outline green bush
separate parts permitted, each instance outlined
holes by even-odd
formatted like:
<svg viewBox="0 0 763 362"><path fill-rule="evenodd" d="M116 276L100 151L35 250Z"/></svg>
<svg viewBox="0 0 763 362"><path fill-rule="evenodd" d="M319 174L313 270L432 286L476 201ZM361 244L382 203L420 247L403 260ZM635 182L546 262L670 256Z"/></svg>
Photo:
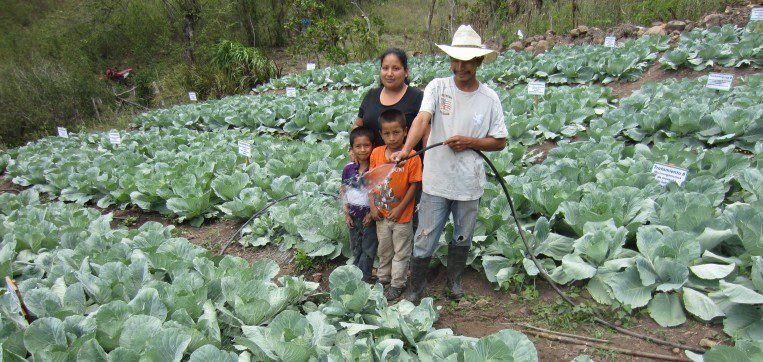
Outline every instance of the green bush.
<svg viewBox="0 0 763 362"><path fill-rule="evenodd" d="M265 57L261 50L245 46L239 43L222 39L217 45L212 55L210 63L216 69L225 73L231 82L236 83L238 91L246 91L259 84L266 82L277 75L277 69L274 63Z"/></svg>
<svg viewBox="0 0 763 362"><path fill-rule="evenodd" d="M96 118L93 99L99 99L106 105L112 103L113 97L105 84L89 71L73 65L63 64L40 57L31 62L9 62L0 64L0 110L0 144L7 146L16 146L45 135L54 134L56 125L73 129L85 120Z"/></svg>

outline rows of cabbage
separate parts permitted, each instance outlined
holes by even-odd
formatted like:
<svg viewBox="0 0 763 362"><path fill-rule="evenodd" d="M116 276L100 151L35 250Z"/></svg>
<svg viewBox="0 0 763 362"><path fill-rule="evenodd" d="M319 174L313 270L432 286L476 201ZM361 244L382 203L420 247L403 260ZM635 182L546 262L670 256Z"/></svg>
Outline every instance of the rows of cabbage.
<svg viewBox="0 0 763 362"><path fill-rule="evenodd" d="M111 228L111 215L102 215L96 210L65 203L40 203L38 192L29 190L18 195L0 194L0 230L4 236L0 252L0 273L15 279L31 322L24 318L16 296L4 287L0 289L0 355L5 360L96 360L211 361L406 360L432 361L452 358L462 360L484 360L489 357L537 362L537 352L527 336L508 329L479 339L454 335L451 329L433 329L438 314L429 297L417 307L406 301L388 307L380 283L372 287L361 281L361 272L353 266L339 267L329 276L329 295L314 294L319 285L294 276L283 276L275 280L280 267L268 258L250 264L244 259L230 256L218 257L182 238L173 237L172 228L151 222L137 229Z"/></svg>
<svg viewBox="0 0 763 362"><path fill-rule="evenodd" d="M758 22L751 22L745 28L739 28L732 24L727 24L721 27L716 26L708 29L696 28L689 32L682 33L680 40L675 48L665 53L660 60L661 67L674 70L685 68L689 68L697 71L716 66L729 67L743 67L747 66L757 68L763 67L763 32L754 30Z"/></svg>
<svg viewBox="0 0 763 362"><path fill-rule="evenodd" d="M641 144L629 146L609 138L608 140L564 143L550 152L547 159L519 174L505 176L535 255L554 280L561 284L582 283L596 302L629 311L645 308L656 322L665 327L682 325L690 315L702 321L722 321L726 333L735 338L750 339L763 338L763 235L763 159L759 148L753 158L734 152L733 147L710 149L686 146L678 142L657 143L651 147ZM538 274L514 226L506 200L495 183L489 183L482 200L472 249L468 261L473 268L483 270L487 278L499 289ZM684 184L659 185L651 171L655 161L689 169L689 176ZM442 262L453 230L450 225L436 254Z"/></svg>
<svg viewBox="0 0 763 362"><path fill-rule="evenodd" d="M226 217L245 220L265 206L266 202L303 191L319 194L338 195L340 183L340 171L346 162L347 142L345 132L332 141L310 144L300 141L283 140L254 134L245 130L201 132L180 128L157 129L122 133L122 144L117 146L110 143L106 134L72 134L69 139L49 137L8 152L11 157L6 169L6 177L18 185L33 188L66 202L93 203L102 208L116 205L122 208L135 206L146 211L154 211L198 226L207 218ZM327 201L323 203L315 202L315 227L342 221L340 207ZM247 166L245 157L238 154L238 140L251 142L251 157Z"/></svg>
<svg viewBox="0 0 763 362"><path fill-rule="evenodd" d="M721 147L729 145L751 152L763 141L763 74L757 74L744 78L740 78L738 84L729 91L718 91L707 88L707 76L692 80L668 80L658 83L647 83L640 89L620 102L620 107L610 112L601 118L592 120L588 135L594 138L605 136L619 136L628 141L647 144L668 139L679 139L688 144L709 147Z"/></svg>
<svg viewBox="0 0 763 362"><path fill-rule="evenodd" d="M663 36L645 36L640 38L625 41L615 47L587 44L572 46L555 46L546 52L536 55L526 52L517 53L511 50L503 54L493 63L483 66L478 73L481 80L489 80L510 86L536 80L546 81L550 84L589 84L595 82L606 84L616 80L631 82L641 78L644 71L654 64L659 52L669 49L668 38Z"/></svg>
<svg viewBox="0 0 763 362"><path fill-rule="evenodd" d="M279 136L304 137L320 139L332 137L342 131L349 131L357 116L358 108L366 88L353 91L299 92L296 99L282 94L270 93L251 96L247 95L232 96L219 100L174 106L170 108L155 110L136 116L132 122L144 130L151 128L162 127L188 128L203 131L223 130L229 128L246 128L258 133Z"/></svg>
<svg viewBox="0 0 763 362"><path fill-rule="evenodd" d="M223 130L230 128L245 128L264 135L282 135L302 138L307 141L331 139L343 131L349 131L357 116L357 109L365 90L357 91L333 91L304 93L297 99L283 95L269 94L229 97L219 101L177 106L145 113L135 118L135 123L144 129L173 127L195 129L204 131ZM526 87L515 87L509 90L495 86L502 104L511 143L520 143L524 145L538 144L546 140L557 140L583 134L592 120L599 118L615 107L617 101L610 88L597 86L585 87L549 87L544 95L538 97L537 105L533 95L528 95Z"/></svg>
<svg viewBox="0 0 763 362"><path fill-rule="evenodd" d="M553 84L577 84L597 82L608 83L614 80L633 81L640 78L645 70L655 62L659 52L669 49L668 38L663 36L647 36L622 42L615 47L607 47L603 45L556 46L546 52L537 55L527 52L508 51L499 55L495 62L483 65L478 73L478 78L484 82L493 82L509 86L534 80L544 80ZM379 61L375 60L361 63L353 63L304 71L287 75L257 87L258 92L283 89L287 87L309 90L358 88L379 85ZM451 76L448 57L440 56L409 57L409 77L411 85L422 87L435 78Z"/></svg>

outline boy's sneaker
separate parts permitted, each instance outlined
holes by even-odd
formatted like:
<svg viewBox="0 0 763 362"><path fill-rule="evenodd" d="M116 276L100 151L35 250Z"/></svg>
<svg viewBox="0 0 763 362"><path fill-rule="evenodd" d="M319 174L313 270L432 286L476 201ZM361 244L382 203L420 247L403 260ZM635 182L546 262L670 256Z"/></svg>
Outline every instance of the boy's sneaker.
<svg viewBox="0 0 763 362"><path fill-rule="evenodd" d="M384 294L385 298L389 301L392 301L398 299L402 294L404 290L404 288L388 287L390 288L387 288Z"/></svg>

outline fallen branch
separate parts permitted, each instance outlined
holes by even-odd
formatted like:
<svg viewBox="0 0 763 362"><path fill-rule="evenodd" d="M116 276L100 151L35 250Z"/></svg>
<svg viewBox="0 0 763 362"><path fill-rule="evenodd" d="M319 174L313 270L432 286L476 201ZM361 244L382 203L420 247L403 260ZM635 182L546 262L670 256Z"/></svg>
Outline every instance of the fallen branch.
<svg viewBox="0 0 763 362"><path fill-rule="evenodd" d="M137 87L134 87L130 89L120 93L119 93L114 94L118 97L127 93L133 92L136 88Z"/></svg>
<svg viewBox="0 0 763 362"><path fill-rule="evenodd" d="M18 193L23 191L24 190L10 189L0 189L0 192L16 192Z"/></svg>
<svg viewBox="0 0 763 362"><path fill-rule="evenodd" d="M600 343L609 343L612 341L607 340L590 337L577 335L568 333L564 333L555 331L533 326L528 324L523 324L519 323L521 324L516 324L517 325L534 330L541 332L567 337L574 338L586 341ZM515 323L505 323L508 324L513 324Z"/></svg>
<svg viewBox="0 0 763 362"><path fill-rule="evenodd" d="M144 106L137 103L132 102L123 98L117 96L116 98L120 101L134 106L142 108L145 110L150 110L149 108Z"/></svg>
<svg viewBox="0 0 763 362"><path fill-rule="evenodd" d="M564 343L580 345L607 350L618 353L637 357L641 357L660 360L686 362L692 362L687 358L668 355L663 355L627 349L604 345L568 337L560 336L543 332L528 329L521 331L524 333Z"/></svg>

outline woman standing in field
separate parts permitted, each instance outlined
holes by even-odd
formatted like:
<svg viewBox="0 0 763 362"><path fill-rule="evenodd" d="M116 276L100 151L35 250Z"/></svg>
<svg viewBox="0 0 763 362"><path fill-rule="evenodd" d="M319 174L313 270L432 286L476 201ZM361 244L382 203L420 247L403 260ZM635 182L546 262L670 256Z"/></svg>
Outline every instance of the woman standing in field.
<svg viewBox="0 0 763 362"><path fill-rule="evenodd" d="M409 86L408 73L408 59L406 53L398 48L389 48L379 57L380 63L380 86L367 92L359 108L358 115L352 129L362 126L374 131L374 146L379 146L384 144L380 134L379 115L387 109L397 109L404 113L407 128L411 126L413 120L418 113L423 97L423 91ZM421 143L415 148L420 149Z"/></svg>

